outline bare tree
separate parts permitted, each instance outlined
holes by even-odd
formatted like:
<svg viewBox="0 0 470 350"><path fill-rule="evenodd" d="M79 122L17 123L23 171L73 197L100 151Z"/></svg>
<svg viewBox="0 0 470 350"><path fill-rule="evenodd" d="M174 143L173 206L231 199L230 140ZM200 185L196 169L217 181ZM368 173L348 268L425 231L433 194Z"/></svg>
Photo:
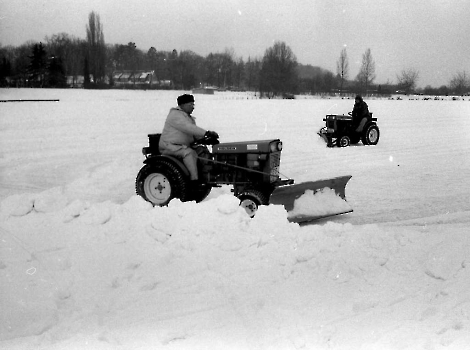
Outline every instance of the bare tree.
<svg viewBox="0 0 470 350"><path fill-rule="evenodd" d="M412 68L408 68L410 69L403 70L400 75L397 75L397 83L398 87L402 90L407 94L408 94L414 90L416 86L417 81L419 78L419 72Z"/></svg>
<svg viewBox="0 0 470 350"><path fill-rule="evenodd" d="M470 89L470 80L465 71L461 72L458 72L451 80L449 84L449 86L452 92L456 94L462 95L467 93Z"/></svg>
<svg viewBox="0 0 470 350"><path fill-rule="evenodd" d="M197 81L196 74L200 65L200 56L192 51L188 50L184 50L179 53L176 63L176 67L177 71L176 75L178 84L184 89L188 90L197 85Z"/></svg>
<svg viewBox="0 0 470 350"><path fill-rule="evenodd" d="M235 84L239 90L241 83L244 77L245 65L245 64L242 57L239 57L235 63L234 66L234 80Z"/></svg>
<svg viewBox="0 0 470 350"><path fill-rule="evenodd" d="M221 80L225 89L228 86L233 85L233 78L235 67L236 61L236 57L235 52L233 48L225 48L224 53L220 56L221 60L219 68L220 72Z"/></svg>
<svg viewBox="0 0 470 350"><path fill-rule="evenodd" d="M158 60L157 51L155 47L152 47L148 50L147 55L147 59L149 63L150 68L154 71L157 72L158 70Z"/></svg>
<svg viewBox="0 0 470 350"><path fill-rule="evenodd" d="M247 63L245 65L245 77L246 85L248 90L252 90L257 91L259 87L259 73L261 69L261 58L254 58L252 59L249 55Z"/></svg>
<svg viewBox="0 0 470 350"><path fill-rule="evenodd" d="M368 88L372 83L376 77L375 72L375 63L372 57L370 48L369 47L363 55L362 64L360 70L356 78L359 83L365 88L365 94L367 94Z"/></svg>
<svg viewBox="0 0 470 350"><path fill-rule="evenodd" d="M88 57L90 73L92 74L96 82L101 82L104 77L106 73L105 69L106 59L106 49L103 32L102 26L100 20L100 16L93 11L89 15L89 22L86 29L87 35L88 53Z"/></svg>
<svg viewBox="0 0 470 350"><path fill-rule="evenodd" d="M266 50L262 61L262 65L260 73L260 87L261 93L267 93L268 97L271 97L281 95L285 93L294 93L297 87L298 81L298 76L296 70L297 64L297 59L290 47L283 42L276 41L274 46Z"/></svg>
<svg viewBox="0 0 470 350"><path fill-rule="evenodd" d="M46 36L45 39L49 55L61 58L64 62L68 62L69 58L71 46L70 42L71 42L70 36L66 33L61 33L59 34L55 34L50 37ZM68 66L64 66L66 74L68 74L70 70Z"/></svg>
<svg viewBox="0 0 470 350"><path fill-rule="evenodd" d="M344 80L348 78L349 74L349 64L346 49L347 48L343 48L341 52L339 60L337 62L337 73L340 77L341 78L341 82L340 93L342 93Z"/></svg>
<svg viewBox="0 0 470 350"><path fill-rule="evenodd" d="M226 87L232 85L233 78L235 77L235 66L236 66L234 50L226 48L224 53L210 53L205 59L203 63L203 80L207 83L211 85L215 85L219 87Z"/></svg>

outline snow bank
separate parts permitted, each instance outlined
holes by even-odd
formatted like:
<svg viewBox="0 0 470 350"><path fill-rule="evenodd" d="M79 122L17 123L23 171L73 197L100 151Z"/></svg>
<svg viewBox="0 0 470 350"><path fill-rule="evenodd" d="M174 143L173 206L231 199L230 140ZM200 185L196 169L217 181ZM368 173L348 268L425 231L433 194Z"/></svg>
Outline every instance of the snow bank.
<svg viewBox="0 0 470 350"><path fill-rule="evenodd" d="M383 227L376 225L356 226L331 222L303 227L290 223L282 206L262 206L251 220L232 195L223 195L201 203L172 201L168 207L154 207L136 195L120 206L111 202L89 203L78 200L67 203L61 190L56 188L36 195L12 196L1 202L2 251L0 265L3 290L0 338L6 349L21 349L28 343L29 348L48 349L81 348L85 346L98 349L126 348L227 348L298 349L303 348L386 349L405 344L418 344L420 349L434 342L450 345L470 341L468 334L470 303L465 295L470 285L468 262L470 247L465 228L451 230L451 241L444 241L437 228Z"/></svg>
<svg viewBox="0 0 470 350"><path fill-rule="evenodd" d="M0 349L37 349L264 349L465 349L470 346L469 255L469 190L467 174L469 167L470 104L466 101L368 101L381 130L381 143L373 147L328 148L316 134L326 113L343 113L352 107L351 101L334 99L272 100L232 99L228 96L197 95L197 124L215 130L227 141L279 138L284 142L281 172L298 183L343 175L353 175L345 193L355 212L311 225L291 224L281 206L261 207L254 219L249 220L227 188L215 189L202 204L172 202L168 208L154 208L134 194L134 179L142 164L141 148L147 144L147 134L159 129L180 91L108 91L39 89L0 89L13 98L41 97L61 100L53 104L1 104L0 154Z"/></svg>

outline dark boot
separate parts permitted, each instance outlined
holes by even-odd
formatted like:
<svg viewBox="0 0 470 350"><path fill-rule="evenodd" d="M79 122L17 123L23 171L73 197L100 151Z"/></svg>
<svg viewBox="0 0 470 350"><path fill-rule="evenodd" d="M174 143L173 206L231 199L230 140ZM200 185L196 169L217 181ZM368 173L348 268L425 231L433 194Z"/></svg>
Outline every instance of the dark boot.
<svg viewBox="0 0 470 350"><path fill-rule="evenodd" d="M207 188L207 184L206 184L200 180L190 180L189 185L189 189L193 192L199 192L204 190Z"/></svg>
<svg viewBox="0 0 470 350"><path fill-rule="evenodd" d="M208 185L199 180L190 180L188 186L188 197L186 197L190 200L193 200L200 201L200 198L204 197L204 192L205 194L208 188Z"/></svg>

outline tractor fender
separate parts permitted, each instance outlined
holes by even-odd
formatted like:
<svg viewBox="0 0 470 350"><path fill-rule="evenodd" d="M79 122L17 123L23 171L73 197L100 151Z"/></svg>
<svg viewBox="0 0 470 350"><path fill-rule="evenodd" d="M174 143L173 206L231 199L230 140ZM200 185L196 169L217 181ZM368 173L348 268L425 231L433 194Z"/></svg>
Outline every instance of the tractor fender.
<svg viewBox="0 0 470 350"><path fill-rule="evenodd" d="M370 122L369 121L366 117L363 117L360 122L358 126L357 125L356 130L359 130L359 132L363 132L363 131L367 126Z"/></svg>
<svg viewBox="0 0 470 350"><path fill-rule="evenodd" d="M153 163L158 161L159 160L163 159L171 162L181 170L186 176L190 176L189 172L186 167L181 160L173 156L165 155L155 155L157 156L152 156L145 159L143 163L151 165Z"/></svg>
<svg viewBox="0 0 470 350"><path fill-rule="evenodd" d="M371 125L376 125L376 123L372 121L368 120L365 118L363 118L358 128L360 127L360 131L357 132L360 134L361 134L367 130L367 128Z"/></svg>
<svg viewBox="0 0 470 350"><path fill-rule="evenodd" d="M377 125L375 121L368 121L364 126L363 130L367 128L371 125Z"/></svg>
<svg viewBox="0 0 470 350"><path fill-rule="evenodd" d="M370 126L376 126L378 127L376 123L377 122L371 121L367 121L362 129L361 128L360 134L363 135Z"/></svg>

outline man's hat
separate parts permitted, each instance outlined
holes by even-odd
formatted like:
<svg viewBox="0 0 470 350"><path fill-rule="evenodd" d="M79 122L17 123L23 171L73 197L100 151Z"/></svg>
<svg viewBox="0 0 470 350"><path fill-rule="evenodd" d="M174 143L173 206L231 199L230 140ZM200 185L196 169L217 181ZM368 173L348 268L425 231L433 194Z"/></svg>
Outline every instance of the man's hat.
<svg viewBox="0 0 470 350"><path fill-rule="evenodd" d="M194 96L190 94L184 94L179 96L178 95L177 101L178 105L182 105L188 103L195 103Z"/></svg>

